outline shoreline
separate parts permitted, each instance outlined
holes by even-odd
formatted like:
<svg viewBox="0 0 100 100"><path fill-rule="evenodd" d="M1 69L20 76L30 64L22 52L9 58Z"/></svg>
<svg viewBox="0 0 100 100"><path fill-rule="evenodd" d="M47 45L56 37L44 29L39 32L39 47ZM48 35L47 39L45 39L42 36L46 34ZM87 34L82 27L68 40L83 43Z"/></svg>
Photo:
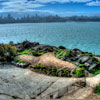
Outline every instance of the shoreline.
<svg viewBox="0 0 100 100"><path fill-rule="evenodd" d="M76 98L98 98L99 98L98 91L95 89L99 88L100 80L100 73L98 68L100 65L100 58L96 58L93 54L88 52L84 52L78 49L68 49L62 46L57 47L48 45L42 45L38 42L34 42L24 41L24 42L16 44L15 44L11 41L10 44L0 44L1 49L0 52L3 50L4 55L0 55L0 60L2 56L2 58L5 58L1 60L5 60L6 64L0 65L0 75L1 79L7 79L3 81L0 81L4 87L4 90L9 87L5 87L4 83L8 84L12 87L11 84L15 85L14 87L17 91L13 91L13 88L9 89L15 93L14 95L9 93L9 90L6 94L10 94L10 96L8 97L15 98L24 98L19 95L17 89L21 91L19 85L25 90L24 93L26 92L29 94L29 98L33 98L33 97L37 99L52 98L56 99L59 98L59 99L64 98L71 98L70 94L71 95L74 96L75 94ZM36 92L37 91L39 86L40 88L45 87L45 91L40 91L38 96L33 94L34 88ZM80 94L80 97L77 93L82 90L84 92ZM25 87L28 87L28 91L27 91ZM60 94L58 94L58 90L59 88ZM31 97L30 95L30 91L32 91ZM33 83L30 86L29 82ZM55 88L54 90L52 87L53 85ZM33 84L35 82L38 84ZM9 54L10 55L5 55L5 54ZM18 94L17 97L15 94ZM43 83L41 86L41 82ZM53 93L52 95L51 97L51 93ZM66 93L62 92L65 91ZM9 63L6 62L9 61ZM51 83L50 84L50 85L47 84ZM29 80L32 79L31 81ZM24 95L23 93L22 96Z"/></svg>
<svg viewBox="0 0 100 100"><path fill-rule="evenodd" d="M41 67L41 65L38 65L39 64L45 65L45 66L57 68L57 69L62 68L66 69L71 73L70 71L74 69L81 68L81 70L85 70L87 71L83 73L89 73L87 72L91 73L92 71L92 74L96 74L100 69L98 69L99 67L98 68L100 61L100 55L95 55L89 52L80 51L82 50L75 48L77 49L69 49L63 46L57 46L59 47L47 45L41 44L39 42L35 42L25 41L20 43L14 44L16 43L10 42L10 43L5 45L5 44L3 45L5 49L5 46L7 46L11 48L13 48L13 49L9 51L5 51L7 52L11 52L13 53L10 53L14 55L12 59L11 57L13 56L11 55L8 56L10 57L2 57L2 59L6 59L2 62L7 62L13 61L13 63L11 62L12 64L16 64L15 65L20 67L25 68L31 64L32 66L37 64L38 66ZM16 50L16 52L12 50ZM96 69L95 71L93 70ZM9 59L7 58L11 58Z"/></svg>

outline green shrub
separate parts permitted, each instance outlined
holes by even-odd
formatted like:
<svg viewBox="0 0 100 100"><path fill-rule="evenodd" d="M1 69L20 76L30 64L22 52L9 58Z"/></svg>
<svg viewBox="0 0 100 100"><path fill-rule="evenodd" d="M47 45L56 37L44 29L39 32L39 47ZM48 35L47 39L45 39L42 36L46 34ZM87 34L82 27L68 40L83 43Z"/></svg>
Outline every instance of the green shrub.
<svg viewBox="0 0 100 100"><path fill-rule="evenodd" d="M98 61L98 59L93 56L91 58L92 61Z"/></svg>
<svg viewBox="0 0 100 100"><path fill-rule="evenodd" d="M100 74L100 70L96 69L94 69L91 71L89 72L92 73L95 77L95 75Z"/></svg>
<svg viewBox="0 0 100 100"><path fill-rule="evenodd" d="M84 68L77 68L76 71L75 75L76 73L76 77L84 77L85 75Z"/></svg>
<svg viewBox="0 0 100 100"><path fill-rule="evenodd" d="M68 76L68 70L66 69L61 69L62 75L62 76L66 76L64 77Z"/></svg>
<svg viewBox="0 0 100 100"><path fill-rule="evenodd" d="M78 64L78 67L83 68L81 67L85 67L85 65L83 64Z"/></svg>
<svg viewBox="0 0 100 100"><path fill-rule="evenodd" d="M44 65L39 64L35 64L37 65L33 66L34 69L37 69L42 71L43 72L44 72L48 73L49 71L49 75L57 76L66 77L70 77L71 76L71 72L66 69L58 69L54 67L48 67ZM84 77L85 75L84 69L83 68L79 68L75 70L73 70L74 72L74 76L77 77Z"/></svg>
<svg viewBox="0 0 100 100"><path fill-rule="evenodd" d="M41 51L35 52L37 51L32 51L32 55L35 56L40 56L46 53L46 52L43 51L39 52Z"/></svg>
<svg viewBox="0 0 100 100"><path fill-rule="evenodd" d="M98 59L97 64L100 65L100 59Z"/></svg>
<svg viewBox="0 0 100 100"><path fill-rule="evenodd" d="M30 63L26 62L25 62L22 60L16 60L15 62L20 64L24 64L28 66Z"/></svg>
<svg viewBox="0 0 100 100"><path fill-rule="evenodd" d="M52 67L51 70L52 72L56 72L57 70L57 68Z"/></svg>
<svg viewBox="0 0 100 100"><path fill-rule="evenodd" d="M100 85L99 83L95 89L94 88L94 93L97 93L95 94L100 95Z"/></svg>
<svg viewBox="0 0 100 100"><path fill-rule="evenodd" d="M37 52L35 51L30 50L26 50L22 52L19 52L16 54L21 55L29 55L36 56L40 56L46 53L47 52L41 51L42 52L38 51Z"/></svg>
<svg viewBox="0 0 100 100"><path fill-rule="evenodd" d="M63 46L60 46L57 48L62 49L67 49Z"/></svg>
<svg viewBox="0 0 100 100"><path fill-rule="evenodd" d="M17 47L6 44L0 44L0 61L9 61L13 60L13 59L16 55L16 48Z"/></svg>
<svg viewBox="0 0 100 100"><path fill-rule="evenodd" d="M94 72L94 75L100 74L100 70L98 70Z"/></svg>
<svg viewBox="0 0 100 100"><path fill-rule="evenodd" d="M92 53L88 52L83 52L83 55L86 56L92 56Z"/></svg>
<svg viewBox="0 0 100 100"><path fill-rule="evenodd" d="M79 69L80 68L84 68L84 69L88 70L88 66L87 66L84 64L78 64Z"/></svg>
<svg viewBox="0 0 100 100"><path fill-rule="evenodd" d="M70 54L72 52L69 50L60 50L62 51L58 51L56 54L56 57L60 59L64 58L64 56Z"/></svg>
<svg viewBox="0 0 100 100"><path fill-rule="evenodd" d="M33 65L34 69L39 69L43 70L47 68L46 67L45 65L37 64L34 66Z"/></svg>
<svg viewBox="0 0 100 100"><path fill-rule="evenodd" d="M16 54L21 55L28 55L30 53L28 52L30 51L26 50L22 52L19 52Z"/></svg>

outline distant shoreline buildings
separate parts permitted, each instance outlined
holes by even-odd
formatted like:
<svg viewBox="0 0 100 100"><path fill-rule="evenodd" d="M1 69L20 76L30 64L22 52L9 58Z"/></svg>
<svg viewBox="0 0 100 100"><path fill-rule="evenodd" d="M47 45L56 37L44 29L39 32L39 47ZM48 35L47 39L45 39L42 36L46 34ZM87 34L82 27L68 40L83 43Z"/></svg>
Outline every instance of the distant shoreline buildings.
<svg viewBox="0 0 100 100"><path fill-rule="evenodd" d="M70 21L85 22L92 21L96 22L100 22L100 16L96 17L98 16L75 16L65 17L61 17L57 15L53 15L43 16L35 14L36 15L30 16L29 15L18 18L14 18L11 14L9 14L5 17L1 15L0 18L0 24L13 23L41 23L56 22L65 22Z"/></svg>

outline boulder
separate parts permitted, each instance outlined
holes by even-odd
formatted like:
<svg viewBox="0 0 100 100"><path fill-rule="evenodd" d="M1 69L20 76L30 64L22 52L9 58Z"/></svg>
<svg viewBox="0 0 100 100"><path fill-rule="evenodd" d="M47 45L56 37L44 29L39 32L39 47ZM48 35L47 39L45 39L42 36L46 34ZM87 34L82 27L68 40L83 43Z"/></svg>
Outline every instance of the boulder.
<svg viewBox="0 0 100 100"><path fill-rule="evenodd" d="M18 51L23 51L23 50L32 48L40 44L38 42L34 42L24 41L24 42L16 44L15 45Z"/></svg>
<svg viewBox="0 0 100 100"><path fill-rule="evenodd" d="M92 64L90 64L86 62L84 63L86 67L87 65L88 67Z"/></svg>
<svg viewBox="0 0 100 100"><path fill-rule="evenodd" d="M97 65L98 64L93 64L89 67L89 71L90 71L96 67Z"/></svg>
<svg viewBox="0 0 100 100"><path fill-rule="evenodd" d="M94 77L92 77L86 78L86 84L91 87L94 88L100 83L100 74L99 74Z"/></svg>
<svg viewBox="0 0 100 100"><path fill-rule="evenodd" d="M34 47L33 46L32 50L39 51L45 51L43 52L47 51L52 52L53 50L53 46L45 45L39 45Z"/></svg>
<svg viewBox="0 0 100 100"><path fill-rule="evenodd" d="M81 63L84 63L88 61L90 57L88 56L83 56L79 59Z"/></svg>

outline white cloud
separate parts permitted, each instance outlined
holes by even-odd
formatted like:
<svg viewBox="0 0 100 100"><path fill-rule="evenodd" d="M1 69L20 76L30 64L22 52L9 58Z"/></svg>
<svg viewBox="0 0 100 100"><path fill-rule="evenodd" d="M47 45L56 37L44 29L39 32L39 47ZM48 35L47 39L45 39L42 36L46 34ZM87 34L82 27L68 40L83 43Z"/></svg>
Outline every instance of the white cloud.
<svg viewBox="0 0 100 100"><path fill-rule="evenodd" d="M34 1L27 2L27 0L11 0L7 1L1 3L2 9L1 7L0 12L31 12L36 10L33 8L36 8L44 6L43 4L35 3L32 2Z"/></svg>
<svg viewBox="0 0 100 100"><path fill-rule="evenodd" d="M84 2L88 2L93 0L35 0L35 2L45 3L56 2L62 3L73 2L78 2L76 3Z"/></svg>
<svg viewBox="0 0 100 100"><path fill-rule="evenodd" d="M46 10L40 10L42 9L37 10L35 9L41 7L46 6L46 3L56 3L54 2L63 3L67 3L71 2L76 3L74 2L79 3L87 3L88 6L100 5L100 2L93 2L93 0L0 0L0 5L1 9L0 7L0 12L36 12L36 11L40 12L44 12L55 13L54 11Z"/></svg>
<svg viewBox="0 0 100 100"><path fill-rule="evenodd" d="M94 1L88 3L85 5L92 6L100 6L100 1L97 0L97 1L94 2Z"/></svg>

